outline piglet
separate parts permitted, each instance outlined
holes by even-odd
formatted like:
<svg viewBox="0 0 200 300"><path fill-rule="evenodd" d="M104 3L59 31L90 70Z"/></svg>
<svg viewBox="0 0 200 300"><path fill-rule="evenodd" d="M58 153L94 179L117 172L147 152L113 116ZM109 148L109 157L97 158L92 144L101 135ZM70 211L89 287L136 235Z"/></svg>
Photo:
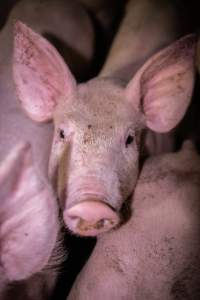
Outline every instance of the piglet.
<svg viewBox="0 0 200 300"><path fill-rule="evenodd" d="M58 226L55 220L57 216L57 208L53 200L48 198L55 197L50 187L43 178L47 177L47 167L52 137L52 124L37 124L28 119L21 111L20 106L16 98L12 76L13 22L18 18L25 20L42 34L53 41L57 47L62 46L64 56L68 58L71 65L78 77L85 73L91 62L93 50L93 33L92 24L86 12L74 1L57 0L43 1L38 0L30 1L24 0L17 2L10 14L7 22L0 34L0 141L0 164L5 162L2 177L2 186L8 189L4 193L10 194L3 199L3 188L0 189L1 203L0 209L1 213L0 221L6 234L0 235L1 252L1 262L3 278L1 282L9 283L20 280L16 287L6 292L8 299L16 299L19 292L19 299L28 299L27 293L31 300L46 297L54 287L56 274L52 270L31 276L41 270L47 263L53 249L55 253L59 243L55 244ZM34 161L30 162L28 149L14 149L19 141L30 141L33 152ZM17 189L17 194L10 193L14 183ZM11 149L13 154L5 161L6 156ZM29 278L23 284L21 280ZM13 217L10 225L10 217ZM71 35L77 37L72 39ZM54 259L57 260L57 254ZM3 299L3 294L0 298Z"/></svg>
<svg viewBox="0 0 200 300"><path fill-rule="evenodd" d="M67 300L100 300L121 299L132 300L160 300L189 299L196 300L200 299L200 198L200 159L191 143L186 141L180 152L165 154L147 159L140 175L132 203L132 214L131 219L117 230L107 233L99 237L95 248L89 260L79 275Z"/></svg>
<svg viewBox="0 0 200 300"><path fill-rule="evenodd" d="M29 144L21 144L13 148L13 149L0 165L0 263L0 299L17 299L17 294L20 299L48 299L55 283L56 273L54 269L55 260L53 258L53 249L57 254L57 264L59 261L59 253L56 244L58 237L59 230L58 213L56 199L51 187L36 171L33 163L33 159ZM23 281L23 288L14 287L9 284L14 283L19 286ZM49 262L49 271L43 271L44 267L47 267ZM50 256L52 258L50 263Z"/></svg>
<svg viewBox="0 0 200 300"><path fill-rule="evenodd" d="M159 133L168 132L175 127L184 115L190 102L194 80L194 58L196 39L192 34L180 39L151 57L136 73L127 85L125 78L120 78L121 74L111 74L107 77L97 77L85 83L78 85L70 70L52 45L41 36L22 23L16 23L13 72L18 95L24 110L34 121L43 122L53 119L55 128L52 148L49 165L49 176L57 191L62 209L65 223L71 231L77 234L89 236L94 236L111 229L121 222L120 211L123 203L132 193L136 184L139 171L139 160L141 156L141 147L145 140L144 132L150 129Z"/></svg>

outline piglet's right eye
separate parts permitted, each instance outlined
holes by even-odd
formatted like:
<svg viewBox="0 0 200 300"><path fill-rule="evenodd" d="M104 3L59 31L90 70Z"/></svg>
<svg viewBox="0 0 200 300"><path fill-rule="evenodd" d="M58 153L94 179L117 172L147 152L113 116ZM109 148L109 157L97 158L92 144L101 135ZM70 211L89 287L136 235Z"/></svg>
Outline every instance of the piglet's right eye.
<svg viewBox="0 0 200 300"><path fill-rule="evenodd" d="M64 139L65 137L64 129L63 131L62 128L59 132L59 135L61 139Z"/></svg>

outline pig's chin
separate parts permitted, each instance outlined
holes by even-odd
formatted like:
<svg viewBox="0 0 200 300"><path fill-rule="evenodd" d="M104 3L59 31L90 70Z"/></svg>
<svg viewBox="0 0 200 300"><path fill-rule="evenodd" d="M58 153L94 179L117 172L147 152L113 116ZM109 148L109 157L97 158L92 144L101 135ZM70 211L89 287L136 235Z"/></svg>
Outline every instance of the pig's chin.
<svg viewBox="0 0 200 300"><path fill-rule="evenodd" d="M91 194L85 194L77 201L69 201L69 198L68 201L75 204L67 207L66 208L63 213L64 222L69 229L71 231L75 234L83 236L96 236L102 233L110 230L118 225L120 221L119 215L114 208L109 205L107 200L103 196Z"/></svg>

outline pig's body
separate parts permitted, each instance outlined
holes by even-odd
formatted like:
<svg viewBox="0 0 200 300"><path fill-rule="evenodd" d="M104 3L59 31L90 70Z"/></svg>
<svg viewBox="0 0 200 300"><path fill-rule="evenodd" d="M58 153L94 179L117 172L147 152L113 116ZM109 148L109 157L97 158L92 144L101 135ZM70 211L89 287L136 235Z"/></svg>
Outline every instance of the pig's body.
<svg viewBox="0 0 200 300"><path fill-rule="evenodd" d="M143 168L136 188L132 206L132 215L130 221L120 228L99 238L96 246L89 260L75 282L68 300L112 299L119 300L125 299L130 300L162 300L187 299L198 300L200 296L200 234L200 203L199 199L200 191L200 159L190 144L185 144L180 152L172 154L165 154L148 159Z"/></svg>
<svg viewBox="0 0 200 300"><path fill-rule="evenodd" d="M62 248L59 239L59 233L58 210L55 196L50 186L43 177L35 169L33 157L27 144L22 144L13 148L12 150L0 164L0 259L0 300L18 299L37 300L45 300L49 298L55 286L57 274L56 267L62 259Z"/></svg>

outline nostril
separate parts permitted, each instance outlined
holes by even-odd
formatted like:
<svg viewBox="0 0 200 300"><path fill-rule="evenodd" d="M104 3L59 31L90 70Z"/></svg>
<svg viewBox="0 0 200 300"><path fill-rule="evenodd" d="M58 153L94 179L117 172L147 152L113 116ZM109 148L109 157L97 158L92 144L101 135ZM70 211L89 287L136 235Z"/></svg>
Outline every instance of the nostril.
<svg viewBox="0 0 200 300"><path fill-rule="evenodd" d="M119 218L112 208L111 208L106 204L102 202L96 201L84 201L72 207L64 212L64 219L67 226L73 231L82 235L94 236L100 234L98 233L104 232L116 226L119 222Z"/></svg>

